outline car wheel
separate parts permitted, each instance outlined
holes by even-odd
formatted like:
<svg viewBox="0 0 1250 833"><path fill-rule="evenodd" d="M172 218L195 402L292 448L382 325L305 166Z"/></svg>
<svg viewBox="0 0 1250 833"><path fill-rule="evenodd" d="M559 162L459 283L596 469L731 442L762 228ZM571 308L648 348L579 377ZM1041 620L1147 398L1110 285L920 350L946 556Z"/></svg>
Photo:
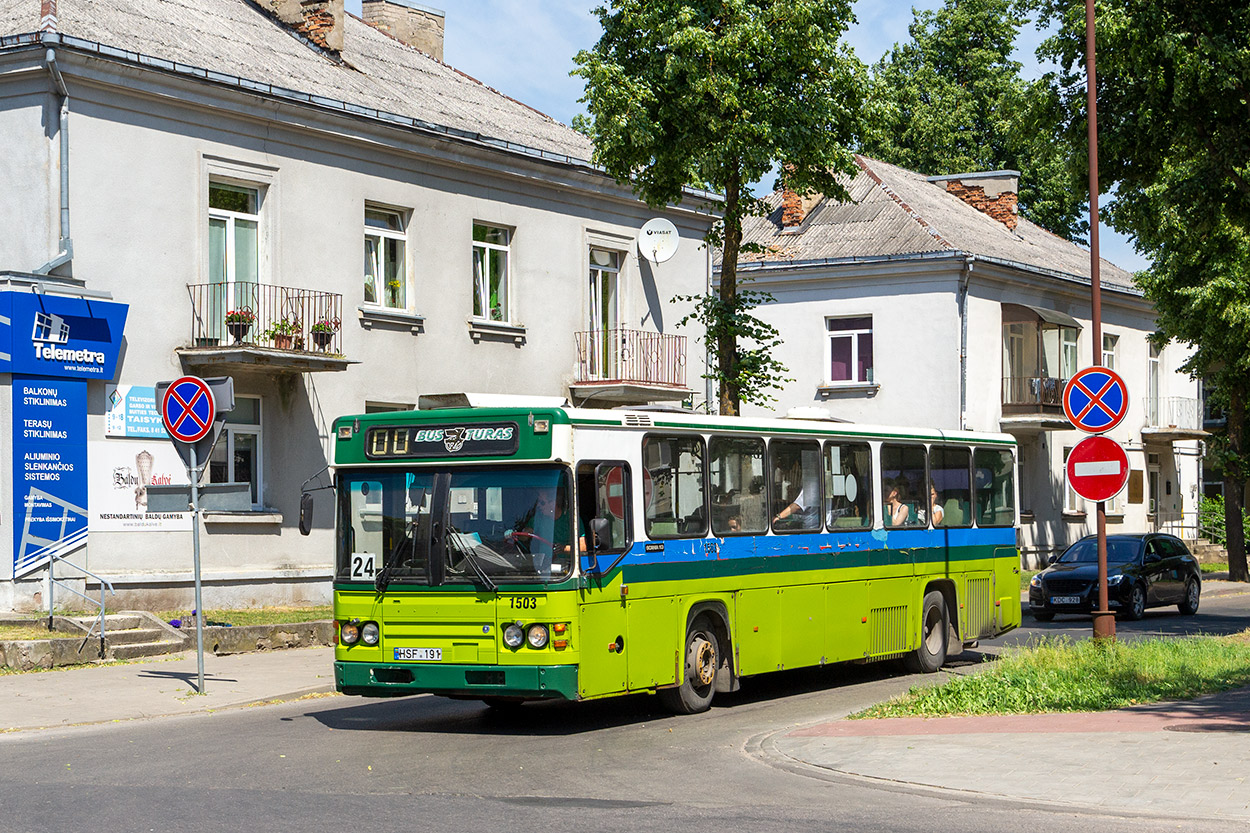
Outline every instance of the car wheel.
<svg viewBox="0 0 1250 833"><path fill-rule="evenodd" d="M947 659L948 637L950 626L944 595L936 590L926 594L922 603L921 638L919 647L904 658L905 667L912 672L934 673L940 669Z"/></svg>
<svg viewBox="0 0 1250 833"><path fill-rule="evenodd" d="M1140 584L1135 584L1130 592L1130 597L1124 609L1125 613L1125 618L1129 620L1139 620L1143 618L1146 607L1146 592L1144 587Z"/></svg>
<svg viewBox="0 0 1250 833"><path fill-rule="evenodd" d="M1200 602L1200 585L1193 578L1189 578L1186 583L1183 600L1178 606L1180 613L1186 615L1193 615L1197 613Z"/></svg>
<svg viewBox="0 0 1250 833"><path fill-rule="evenodd" d="M1031 613L1034 619L1040 622L1051 622L1055 617L1055 612L1043 610L1032 610Z"/></svg>

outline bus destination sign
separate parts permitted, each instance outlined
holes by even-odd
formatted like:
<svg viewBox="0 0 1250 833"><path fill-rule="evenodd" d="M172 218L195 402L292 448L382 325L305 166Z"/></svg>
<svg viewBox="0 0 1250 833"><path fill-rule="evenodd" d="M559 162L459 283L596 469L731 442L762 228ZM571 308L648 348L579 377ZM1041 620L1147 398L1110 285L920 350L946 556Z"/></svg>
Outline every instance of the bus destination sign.
<svg viewBox="0 0 1250 833"><path fill-rule="evenodd" d="M368 430L365 443L367 456L372 459L507 456L515 454L518 449L518 430L515 422L459 425L429 426L376 427Z"/></svg>

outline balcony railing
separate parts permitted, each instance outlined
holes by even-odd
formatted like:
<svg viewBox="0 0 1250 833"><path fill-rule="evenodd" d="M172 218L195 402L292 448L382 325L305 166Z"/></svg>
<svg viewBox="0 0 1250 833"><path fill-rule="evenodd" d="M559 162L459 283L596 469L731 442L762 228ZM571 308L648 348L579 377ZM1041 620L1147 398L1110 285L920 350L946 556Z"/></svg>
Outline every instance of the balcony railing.
<svg viewBox="0 0 1250 833"><path fill-rule="evenodd" d="M342 354L341 333L342 295L285 286L242 282L188 285L193 307L192 342L193 347L250 347L322 354Z"/></svg>
<svg viewBox="0 0 1250 833"><path fill-rule="evenodd" d="M1170 428L1196 430L1203 429L1203 420L1202 403L1198 398L1176 397L1145 398L1144 404L1148 428Z"/></svg>
<svg viewBox="0 0 1250 833"><path fill-rule="evenodd" d="M1056 409L1062 409L1062 394L1068 380L1042 376L1036 377L1004 377L1002 381L1002 403L1005 413L1009 409L1018 412L1025 412Z"/></svg>
<svg viewBox="0 0 1250 833"><path fill-rule="evenodd" d="M686 337L621 328L577 332L578 363L576 383L631 384L681 389L686 387Z"/></svg>

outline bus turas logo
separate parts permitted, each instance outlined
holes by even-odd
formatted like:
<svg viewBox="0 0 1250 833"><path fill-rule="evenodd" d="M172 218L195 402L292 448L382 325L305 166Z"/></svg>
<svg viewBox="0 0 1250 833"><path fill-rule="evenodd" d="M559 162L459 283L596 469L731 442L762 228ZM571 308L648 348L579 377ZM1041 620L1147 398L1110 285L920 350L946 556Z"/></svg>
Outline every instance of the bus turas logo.
<svg viewBox="0 0 1250 833"><path fill-rule="evenodd" d="M370 429L366 439L367 454L370 458L395 457L500 456L516 453L518 446L517 423L490 423L486 424L431 427L381 427Z"/></svg>

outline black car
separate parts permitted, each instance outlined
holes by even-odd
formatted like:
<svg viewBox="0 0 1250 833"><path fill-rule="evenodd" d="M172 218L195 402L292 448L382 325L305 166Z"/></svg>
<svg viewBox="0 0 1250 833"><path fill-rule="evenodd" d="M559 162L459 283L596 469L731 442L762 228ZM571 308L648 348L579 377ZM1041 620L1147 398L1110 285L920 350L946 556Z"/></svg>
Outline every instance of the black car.
<svg viewBox="0 0 1250 833"><path fill-rule="evenodd" d="M1201 572L1197 561L1181 540L1169 534L1144 533L1107 535L1108 607L1131 620L1141 619L1147 607L1177 605L1182 614L1191 615L1198 611L1201 589ZM1098 607L1098 568L1097 537L1092 535L1081 539L1052 561L1050 566L1030 579L1029 606L1034 619L1049 621L1058 613L1089 613Z"/></svg>

